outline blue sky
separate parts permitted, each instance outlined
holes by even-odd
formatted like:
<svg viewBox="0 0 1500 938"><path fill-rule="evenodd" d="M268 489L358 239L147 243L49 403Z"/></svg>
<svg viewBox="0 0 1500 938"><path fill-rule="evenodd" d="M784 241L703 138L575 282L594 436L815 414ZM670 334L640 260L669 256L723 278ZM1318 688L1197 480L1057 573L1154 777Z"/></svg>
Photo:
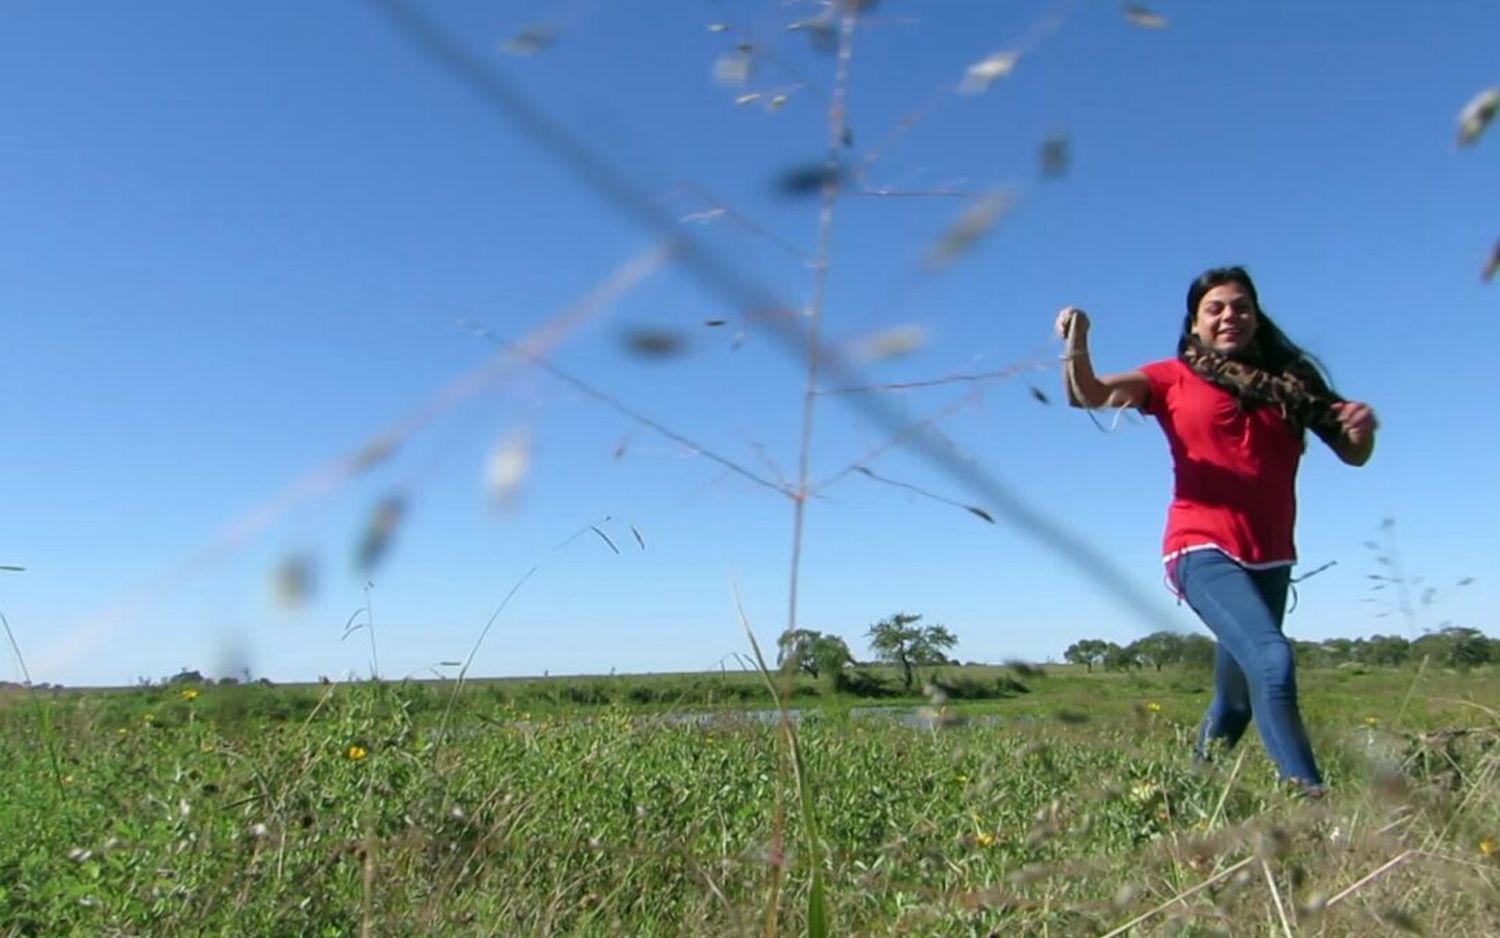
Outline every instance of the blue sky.
<svg viewBox="0 0 1500 938"><path fill-rule="evenodd" d="M435 64L370 4L14 4L0 39L0 278L6 308L0 562L29 568L0 578L0 601L37 681L113 684L194 668L291 680L369 672L369 643L341 632L366 595L351 557L373 505L399 491L409 507L386 558L369 576L381 673L394 678L465 656L501 598L535 566L474 658L476 675L702 669L747 649L732 592L766 643L786 625L792 503L527 366L422 422L384 462L257 515L283 491L352 452L497 353L459 323L467 317L508 340L525 337L659 242ZM843 635L860 654L869 624L902 609L951 627L962 659L1049 658L1082 636L1126 642L1156 628L1202 628L1162 589L1158 556L1171 470L1159 429L1137 419L1104 433L1058 404L1051 317L1065 303L1091 310L1097 365L1118 370L1170 355L1188 281L1209 265L1245 263L1281 326L1325 361L1344 395L1373 403L1383 423L1375 460L1352 471L1314 441L1299 479L1301 568L1338 563L1303 586L1287 630L1303 638L1421 630L1448 621L1496 632L1497 456L1482 409L1500 354L1487 338L1497 299L1478 273L1496 238L1495 139L1455 146L1459 108L1496 81L1494 4L1363 3L1357 17L1332 4L1158 2L1167 29L1134 26L1114 4L883 1L856 26L847 95L858 189L1010 191L1011 207L975 248L935 273L922 260L970 199L846 193L835 206L824 334L839 349L882 330L920 326L927 342L911 355L859 365L869 382L906 382L1027 363L1032 370L986 386L936 423L951 448L947 466L898 447L866 464L874 473L996 512L998 524L854 473L808 501L799 624ZM439 3L420 7L736 271L793 309L810 302L819 203L776 193L778 174L824 156L835 61L786 25L819 13L817 4L754 2ZM805 364L677 264L667 264L561 335L549 360L684 436L765 478L795 477ZM974 466L1108 561L1151 610L1128 607L1075 563L1019 529L949 470ZM888 432L828 395L816 407L810 476L824 479L881 446ZM1438 590L1410 623L1369 590L1382 519L1393 518L1404 574ZM482 483L487 452L515 433L531 439L531 467L510 507L493 506ZM292 553L317 559L317 592L297 610L279 607L269 586L279 561ZM882 394L883 403L920 418L950 408L973 384ZM954 93L968 66L1004 49L1022 52L1013 71L977 94ZM684 354L660 361L627 354L621 336L644 328L680 335ZM716 83L714 61L743 41L757 50L747 85ZM1037 148L1051 134L1067 134L1072 159L1063 178L1040 177ZM540 23L556 40L531 56L506 53L504 40ZM709 210L683 183L706 191L775 239Z"/></svg>

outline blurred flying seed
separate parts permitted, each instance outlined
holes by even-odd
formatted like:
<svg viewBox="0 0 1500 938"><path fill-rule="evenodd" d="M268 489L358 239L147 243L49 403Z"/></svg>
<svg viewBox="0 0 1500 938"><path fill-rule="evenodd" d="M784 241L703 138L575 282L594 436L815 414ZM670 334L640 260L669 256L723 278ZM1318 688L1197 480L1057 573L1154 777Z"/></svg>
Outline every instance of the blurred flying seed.
<svg viewBox="0 0 1500 938"><path fill-rule="evenodd" d="M742 330L735 334L731 342L731 348L734 350L738 350L743 344L747 336L746 332Z"/></svg>
<svg viewBox="0 0 1500 938"><path fill-rule="evenodd" d="M853 149L854 144L854 140L852 128L846 125L841 128L840 139L841 143L844 147Z"/></svg>
<svg viewBox="0 0 1500 938"><path fill-rule="evenodd" d="M1459 146L1465 146L1473 143L1479 138L1500 108L1500 86L1496 86L1484 90L1471 99L1462 109L1459 116L1459 129L1457 141Z"/></svg>
<svg viewBox="0 0 1500 938"><path fill-rule="evenodd" d="M631 330L624 335L625 348L630 354L643 358L660 360L677 356L686 350L686 344L682 336L674 331L660 328L641 328Z"/></svg>
<svg viewBox="0 0 1500 938"><path fill-rule="evenodd" d="M925 327L919 324L911 324L884 330L856 341L851 345L850 356L859 362L870 362L885 360L910 354L922 348L927 343L927 332Z"/></svg>
<svg viewBox="0 0 1500 938"><path fill-rule="evenodd" d="M720 207L716 207L703 210L703 211L690 213L682 216L677 220L680 222L707 222L727 214L727 209Z"/></svg>
<svg viewBox="0 0 1500 938"><path fill-rule="evenodd" d="M755 102L762 97L762 92L751 92L738 96L735 100L735 105L743 105Z"/></svg>
<svg viewBox="0 0 1500 938"><path fill-rule="evenodd" d="M969 66L959 87L959 92L965 94L975 94L983 92L994 80L1004 77L1013 71L1019 59L1020 52L1012 50L1001 50Z"/></svg>
<svg viewBox="0 0 1500 938"><path fill-rule="evenodd" d="M629 527L640 549L644 551L646 547L642 536L636 527L632 523Z"/></svg>
<svg viewBox="0 0 1500 938"><path fill-rule="evenodd" d="M528 428L523 427L512 431L496 441L486 460L484 482L488 499L493 507L508 508L513 507L522 482L528 473L531 463L531 436Z"/></svg>
<svg viewBox="0 0 1500 938"><path fill-rule="evenodd" d="M726 324L727 320L721 319L708 319L703 321L703 325L710 327L719 327Z"/></svg>
<svg viewBox="0 0 1500 938"><path fill-rule="evenodd" d="M275 596L278 604L284 608L290 610L299 608L307 602L315 590L316 578L315 564L310 557L300 554L292 554L283 558L276 568L274 580Z"/></svg>
<svg viewBox="0 0 1500 938"><path fill-rule="evenodd" d="M353 459L353 467L356 472L363 471L383 461L391 455L396 446L396 441L390 437L382 436L371 440L365 444Z"/></svg>
<svg viewBox="0 0 1500 938"><path fill-rule="evenodd" d="M1070 151L1069 138L1064 134L1052 134L1043 140L1039 153L1041 174L1043 178L1060 178L1066 174L1070 161Z"/></svg>
<svg viewBox="0 0 1500 938"><path fill-rule="evenodd" d="M1029 388L1029 390L1033 398L1040 403L1046 405L1050 405L1050 399L1042 390L1032 384Z"/></svg>
<svg viewBox="0 0 1500 938"><path fill-rule="evenodd" d="M1455 585L1460 587L1472 584L1475 580L1475 578L1466 576L1457 581Z"/></svg>
<svg viewBox="0 0 1500 938"><path fill-rule="evenodd" d="M1255 845L1257 855L1264 859L1272 859L1282 857L1290 848L1292 843L1290 835L1282 828L1274 826L1260 832Z"/></svg>
<svg viewBox="0 0 1500 938"><path fill-rule="evenodd" d="M1137 26L1150 29L1165 29L1168 25L1168 20L1163 16L1137 4L1125 4L1122 8L1122 13L1128 21Z"/></svg>
<svg viewBox="0 0 1500 938"><path fill-rule="evenodd" d="M971 506L964 506L966 510L987 522L991 524L995 523L994 518L987 512L977 507Z"/></svg>
<svg viewBox="0 0 1500 938"><path fill-rule="evenodd" d="M729 31L730 27L727 23L717 22L707 24L707 31L715 33L721 33Z"/></svg>
<svg viewBox="0 0 1500 938"><path fill-rule="evenodd" d="M406 509L405 498L399 494L391 494L378 503L370 517L356 553L356 567L363 572L371 571L382 559L388 550Z"/></svg>
<svg viewBox="0 0 1500 938"><path fill-rule="evenodd" d="M795 166L784 171L776 177L775 188L781 195L789 197L801 197L820 193L825 185L843 182L845 170L842 165L829 166L826 162L820 160Z"/></svg>
<svg viewBox="0 0 1500 938"><path fill-rule="evenodd" d="M722 54L715 59L712 72L714 81L720 85L730 87L739 87L745 85L750 80L753 68L753 57L745 51L741 50Z"/></svg>
<svg viewBox="0 0 1500 938"><path fill-rule="evenodd" d="M817 16L793 22L786 27L790 31L799 31L807 36L810 47L815 51L825 53L836 52L838 47L838 31L832 10L828 9Z"/></svg>
<svg viewBox="0 0 1500 938"><path fill-rule="evenodd" d="M1040 846L1057 834L1058 832L1056 828L1050 825L1039 825L1032 828L1025 839L1026 846L1035 848Z"/></svg>
<svg viewBox="0 0 1500 938"><path fill-rule="evenodd" d="M556 36L552 29L542 24L533 24L523 27L500 44L500 51L514 55L533 55L547 49L555 43Z"/></svg>
<svg viewBox="0 0 1500 938"><path fill-rule="evenodd" d="M788 100L788 95L784 94L778 94L767 100L766 106L767 110L774 112L782 108Z"/></svg>
<svg viewBox="0 0 1500 938"><path fill-rule="evenodd" d="M1399 802L1404 800L1410 792L1409 786L1399 766L1388 764L1377 766L1372 778L1371 789L1377 797L1390 802Z"/></svg>
<svg viewBox="0 0 1500 938"><path fill-rule="evenodd" d="M1409 913L1404 910L1394 907L1389 907L1378 913L1380 919L1386 924L1400 931L1420 935L1425 934L1425 930L1417 920Z"/></svg>
<svg viewBox="0 0 1500 938"><path fill-rule="evenodd" d="M971 249L984 234L989 231L1011 205L1013 198L1008 189L982 195L965 209L958 219L944 232L928 253L926 262L929 267L942 267Z"/></svg>
<svg viewBox="0 0 1500 938"><path fill-rule="evenodd" d="M1500 268L1500 240L1497 241L1482 270L1481 274L1483 282L1489 282Z"/></svg>

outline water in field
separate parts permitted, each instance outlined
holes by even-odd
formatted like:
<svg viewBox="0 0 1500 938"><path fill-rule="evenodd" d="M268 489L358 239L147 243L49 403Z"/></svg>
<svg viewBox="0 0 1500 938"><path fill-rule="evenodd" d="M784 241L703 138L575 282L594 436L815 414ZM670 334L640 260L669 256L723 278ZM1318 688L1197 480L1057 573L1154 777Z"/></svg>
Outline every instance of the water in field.
<svg viewBox="0 0 1500 938"><path fill-rule="evenodd" d="M952 712L928 707L894 706L859 706L848 709L848 719L856 721L887 721L919 729L931 729L954 724L958 721ZM775 709L701 711L663 714L648 716L645 720L670 725L694 725L702 727L717 727L747 724L773 724L782 719L783 711ZM794 724L825 718L818 710L790 708L784 714ZM962 721L986 724L997 722L999 718L992 713L966 718Z"/></svg>

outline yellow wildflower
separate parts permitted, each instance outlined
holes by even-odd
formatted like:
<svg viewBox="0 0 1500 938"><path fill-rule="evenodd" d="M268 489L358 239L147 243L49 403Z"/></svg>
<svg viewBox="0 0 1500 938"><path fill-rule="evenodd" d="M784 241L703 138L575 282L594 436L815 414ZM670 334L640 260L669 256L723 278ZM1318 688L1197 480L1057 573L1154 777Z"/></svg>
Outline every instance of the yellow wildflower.
<svg viewBox="0 0 1500 938"><path fill-rule="evenodd" d="M188 687L183 689L180 693L181 698L190 702L196 699L200 693L198 689L194 687Z"/></svg>
<svg viewBox="0 0 1500 938"><path fill-rule="evenodd" d="M365 759L369 753L366 748L356 743L349 746L346 751L347 758L353 761L359 761Z"/></svg>
<svg viewBox="0 0 1500 938"><path fill-rule="evenodd" d="M1496 841L1491 837L1485 836L1478 841L1477 848L1481 855L1487 858L1493 858L1500 850L1497 846Z"/></svg>
<svg viewBox="0 0 1500 938"><path fill-rule="evenodd" d="M60 781L62 785L67 786L72 785L74 781L73 775L69 774L63 776Z"/></svg>
<svg viewBox="0 0 1500 938"><path fill-rule="evenodd" d="M1161 703L1154 701L1149 701L1145 706L1146 710L1152 714L1161 712L1162 708Z"/></svg>
<svg viewBox="0 0 1500 938"><path fill-rule="evenodd" d="M122 726L117 729L118 735L123 736L127 736L129 731L128 728Z"/></svg>
<svg viewBox="0 0 1500 938"><path fill-rule="evenodd" d="M1366 725L1372 727L1378 726L1380 721L1378 717L1371 715L1365 718Z"/></svg>
<svg viewBox="0 0 1500 938"><path fill-rule="evenodd" d="M994 833L990 831L981 831L975 834L974 839L975 843L982 847L993 847L996 842L996 837Z"/></svg>
<svg viewBox="0 0 1500 938"><path fill-rule="evenodd" d="M964 773L958 773L955 777L956 784L962 785L967 784L970 778Z"/></svg>

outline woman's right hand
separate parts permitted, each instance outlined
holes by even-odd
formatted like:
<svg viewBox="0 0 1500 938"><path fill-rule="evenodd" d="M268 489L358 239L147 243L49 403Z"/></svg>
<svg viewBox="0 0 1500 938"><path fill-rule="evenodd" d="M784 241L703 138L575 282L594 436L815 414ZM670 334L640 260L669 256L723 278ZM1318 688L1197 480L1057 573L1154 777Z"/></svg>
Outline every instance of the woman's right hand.
<svg viewBox="0 0 1500 938"><path fill-rule="evenodd" d="M1060 337L1074 345L1081 345L1085 338L1090 327L1090 321L1088 316L1082 309L1072 306L1066 306L1059 312L1055 321L1055 330Z"/></svg>

